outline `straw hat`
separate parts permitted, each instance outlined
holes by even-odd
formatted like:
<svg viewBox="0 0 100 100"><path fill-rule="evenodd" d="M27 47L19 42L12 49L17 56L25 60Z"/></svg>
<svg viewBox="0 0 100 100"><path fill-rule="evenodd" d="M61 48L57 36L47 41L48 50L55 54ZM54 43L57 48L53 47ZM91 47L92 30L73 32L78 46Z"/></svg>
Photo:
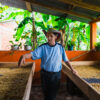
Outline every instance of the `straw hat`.
<svg viewBox="0 0 100 100"><path fill-rule="evenodd" d="M61 32L55 29L51 28L46 32L44 29L43 31L45 35L49 34L50 33L56 33L57 34L57 38L56 41L59 41L61 37Z"/></svg>

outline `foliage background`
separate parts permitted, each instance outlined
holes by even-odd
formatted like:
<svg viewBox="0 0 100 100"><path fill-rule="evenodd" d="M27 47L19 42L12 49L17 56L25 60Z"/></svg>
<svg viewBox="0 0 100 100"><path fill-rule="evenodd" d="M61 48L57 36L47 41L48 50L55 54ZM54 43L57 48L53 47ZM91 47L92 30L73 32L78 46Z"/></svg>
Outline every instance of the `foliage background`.
<svg viewBox="0 0 100 100"><path fill-rule="evenodd" d="M65 44L64 43L66 51L68 48L68 43L71 43L68 41L72 41L75 42L74 49L75 50L89 50L90 48L90 28L89 24L84 23L77 21L73 21L75 20L68 19L64 16L54 16L41 13L34 12L35 24L37 39L37 46L38 46L46 42L47 42L47 40L45 36L42 31L42 30L46 30L46 31L50 28L55 28L55 29L64 31L64 40L63 40ZM19 8L14 8L6 6L4 6L0 4L0 22L8 21L11 20L15 20L15 21L18 25L19 26L15 28L16 34L13 35L14 41L11 42L20 44L20 40L25 40L25 44L24 42L23 45L31 42L32 44L32 36L34 35L32 30L33 22L33 18L32 13L31 13L26 10L18 9ZM98 36L100 32L100 31L98 31ZM100 30L99 26L98 29L99 30Z"/></svg>

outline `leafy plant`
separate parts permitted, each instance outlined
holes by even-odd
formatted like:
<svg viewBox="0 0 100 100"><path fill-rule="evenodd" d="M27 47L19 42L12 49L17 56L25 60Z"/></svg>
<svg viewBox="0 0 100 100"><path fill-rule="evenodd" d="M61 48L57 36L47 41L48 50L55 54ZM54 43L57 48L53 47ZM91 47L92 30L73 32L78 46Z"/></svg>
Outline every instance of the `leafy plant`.
<svg viewBox="0 0 100 100"><path fill-rule="evenodd" d="M96 50L100 50L100 42L96 42L95 44L95 48Z"/></svg>
<svg viewBox="0 0 100 100"><path fill-rule="evenodd" d="M30 46L32 46L32 43L31 38L27 37L26 40L25 45Z"/></svg>
<svg viewBox="0 0 100 100"><path fill-rule="evenodd" d="M8 41L14 46L20 46L18 47L22 48L22 43L17 43L19 42L15 43L12 41Z"/></svg>
<svg viewBox="0 0 100 100"><path fill-rule="evenodd" d="M95 47L100 47L100 42L96 42L95 45Z"/></svg>
<svg viewBox="0 0 100 100"><path fill-rule="evenodd" d="M70 40L69 40L67 44L69 45L67 46L74 46L75 44L75 42Z"/></svg>
<svg viewBox="0 0 100 100"><path fill-rule="evenodd" d="M32 30L33 24L33 20L32 13L31 13L26 10L19 9L0 5L0 22L3 22L9 20L15 20L15 21L18 25L18 27L16 29L16 33L14 39L15 37L16 42L18 42L17 44L20 44L19 41L22 39L26 40L25 44L30 45L32 45L31 39L32 41L32 35L33 37L37 36L37 38L33 38L33 40L36 40L36 42L33 42L38 45L38 46L46 42L46 38L42 31L42 30L46 30L46 31L50 28L56 28L57 30L61 30L62 34L65 47L66 50L68 44L70 45L75 44L74 49L75 50L82 50L82 48L84 44L87 48L85 49L89 50L90 48L90 26L88 24L76 21L71 20L66 18L66 15L60 16L61 17L56 16L48 15L40 13L35 12L34 14L35 22L36 33L34 32L33 34L33 28ZM15 45L15 43L12 42L13 45ZM30 40L28 39L26 38L30 38ZM85 43L82 45L80 44ZM74 42L75 40L75 43L72 43ZM70 42L69 40L70 38ZM28 32L29 31L31 32Z"/></svg>

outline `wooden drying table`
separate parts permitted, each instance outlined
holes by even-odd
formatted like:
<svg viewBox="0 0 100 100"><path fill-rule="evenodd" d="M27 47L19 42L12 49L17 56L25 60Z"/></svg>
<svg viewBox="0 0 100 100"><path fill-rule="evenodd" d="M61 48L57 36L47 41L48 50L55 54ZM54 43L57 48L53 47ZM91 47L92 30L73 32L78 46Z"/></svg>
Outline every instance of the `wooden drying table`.
<svg viewBox="0 0 100 100"><path fill-rule="evenodd" d="M20 68L17 67L17 63L0 63L0 100L29 100L29 97L31 88L32 80L34 72L35 64L33 63L27 63Z"/></svg>
<svg viewBox="0 0 100 100"><path fill-rule="evenodd" d="M67 66L63 63L63 69L62 67L64 74L65 74L69 77L82 92L91 100L100 100L100 83L95 83L96 82L92 83L94 82L91 83L89 79L92 79L93 81L93 77L95 79L96 77L99 81L100 77L100 63L98 62L91 61L87 61L85 62L73 62L71 63L78 73L78 75L73 74ZM99 87L98 91L96 88L96 84L97 84L98 87L99 85L98 89Z"/></svg>

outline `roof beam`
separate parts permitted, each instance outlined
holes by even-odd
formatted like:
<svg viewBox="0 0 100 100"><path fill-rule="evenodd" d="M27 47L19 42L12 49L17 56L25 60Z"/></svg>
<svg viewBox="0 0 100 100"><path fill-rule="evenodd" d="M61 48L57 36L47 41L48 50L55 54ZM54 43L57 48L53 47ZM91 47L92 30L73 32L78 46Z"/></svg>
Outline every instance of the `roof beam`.
<svg viewBox="0 0 100 100"><path fill-rule="evenodd" d="M94 19L92 17L81 14L75 12L64 10L66 9L55 8L55 7L44 4L37 2L34 0L24 0L32 3L35 5L39 6L53 10L55 10L55 11L67 14L79 17L92 20Z"/></svg>
<svg viewBox="0 0 100 100"><path fill-rule="evenodd" d="M100 22L100 18L98 18L93 20L89 23L93 23Z"/></svg>
<svg viewBox="0 0 100 100"><path fill-rule="evenodd" d="M26 1L26 3L25 1L27 9L29 12L33 12L32 11L31 3Z"/></svg>
<svg viewBox="0 0 100 100"><path fill-rule="evenodd" d="M100 7L95 5L85 3L81 1L77 0L57 0L59 1L67 4L71 4L71 5L83 8L95 11L100 12Z"/></svg>

